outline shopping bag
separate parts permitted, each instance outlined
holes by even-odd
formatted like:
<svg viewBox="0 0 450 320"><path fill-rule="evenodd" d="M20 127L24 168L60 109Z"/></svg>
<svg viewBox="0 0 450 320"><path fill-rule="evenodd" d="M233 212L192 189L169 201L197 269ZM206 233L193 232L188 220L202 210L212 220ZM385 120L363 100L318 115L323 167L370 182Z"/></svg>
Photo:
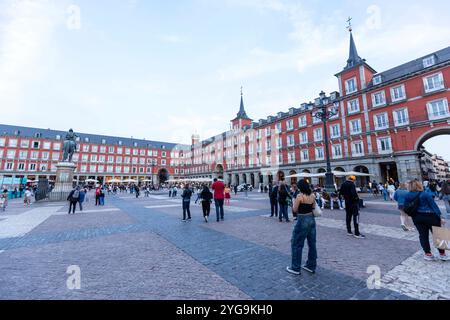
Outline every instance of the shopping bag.
<svg viewBox="0 0 450 320"><path fill-rule="evenodd" d="M446 250L450 250L450 229L439 227L434 227L434 225L432 229L433 233L433 241L434 245L437 249Z"/></svg>

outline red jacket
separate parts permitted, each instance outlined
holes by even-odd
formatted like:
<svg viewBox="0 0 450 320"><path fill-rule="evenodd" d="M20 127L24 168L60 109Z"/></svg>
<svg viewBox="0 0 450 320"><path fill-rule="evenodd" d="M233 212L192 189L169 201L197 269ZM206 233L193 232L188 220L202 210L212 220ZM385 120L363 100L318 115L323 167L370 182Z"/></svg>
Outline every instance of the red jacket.
<svg viewBox="0 0 450 320"><path fill-rule="evenodd" d="M222 200L225 198L224 193L225 185L224 183L220 181L217 181L212 184L212 188L214 191L214 199L217 200Z"/></svg>

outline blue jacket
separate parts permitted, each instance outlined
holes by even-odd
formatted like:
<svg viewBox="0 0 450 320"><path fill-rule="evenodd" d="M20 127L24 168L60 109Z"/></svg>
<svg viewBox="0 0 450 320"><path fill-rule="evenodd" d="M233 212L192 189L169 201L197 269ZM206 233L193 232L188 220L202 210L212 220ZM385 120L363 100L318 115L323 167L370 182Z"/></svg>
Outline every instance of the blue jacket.
<svg viewBox="0 0 450 320"><path fill-rule="evenodd" d="M433 198L431 193L426 192L422 192L420 196L420 202L418 210L418 213L434 213L440 217L441 216L441 212L439 208ZM418 194L418 192L408 192L408 193L405 197L405 205L411 202Z"/></svg>
<svg viewBox="0 0 450 320"><path fill-rule="evenodd" d="M80 203L84 202L85 198L85 193L84 191L80 191L79 194L79 202L82 202Z"/></svg>
<svg viewBox="0 0 450 320"><path fill-rule="evenodd" d="M394 200L397 201L399 207L400 206L404 206L406 194L407 195L410 192L407 190L399 189L395 192L394 196Z"/></svg>

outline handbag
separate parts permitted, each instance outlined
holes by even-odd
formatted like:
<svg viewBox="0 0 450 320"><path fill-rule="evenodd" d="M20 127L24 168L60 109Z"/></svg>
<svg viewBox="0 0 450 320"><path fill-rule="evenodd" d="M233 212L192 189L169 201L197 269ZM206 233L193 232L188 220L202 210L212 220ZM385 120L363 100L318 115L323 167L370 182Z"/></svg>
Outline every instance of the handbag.
<svg viewBox="0 0 450 320"><path fill-rule="evenodd" d="M321 217L322 215L322 211L320 207L316 204L314 208L313 209L313 213L314 217Z"/></svg>
<svg viewBox="0 0 450 320"><path fill-rule="evenodd" d="M432 228L433 238L433 242L434 246L438 249L445 250L450 250L450 229L445 228L441 227L437 227L433 226Z"/></svg>

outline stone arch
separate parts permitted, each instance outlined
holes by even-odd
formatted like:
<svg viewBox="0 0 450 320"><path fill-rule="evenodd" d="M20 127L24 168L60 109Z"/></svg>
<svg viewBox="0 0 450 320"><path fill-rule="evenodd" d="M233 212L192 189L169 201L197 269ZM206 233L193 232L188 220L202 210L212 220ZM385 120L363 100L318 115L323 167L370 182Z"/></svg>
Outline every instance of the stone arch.
<svg viewBox="0 0 450 320"><path fill-rule="evenodd" d="M360 187L367 187L370 181L370 177L357 177L356 185ZM353 171L368 174L370 173L368 168L366 166L360 165L358 166L356 166Z"/></svg>
<svg viewBox="0 0 450 320"><path fill-rule="evenodd" d="M162 168L158 170L158 179L160 184L165 183L168 179L169 181L169 173L167 169L163 168Z"/></svg>
<svg viewBox="0 0 450 320"><path fill-rule="evenodd" d="M450 126L444 126L446 127L441 127L432 129L426 132L420 136L417 140L415 144L415 150L419 151L420 149L426 141L436 136L443 135L450 135Z"/></svg>

